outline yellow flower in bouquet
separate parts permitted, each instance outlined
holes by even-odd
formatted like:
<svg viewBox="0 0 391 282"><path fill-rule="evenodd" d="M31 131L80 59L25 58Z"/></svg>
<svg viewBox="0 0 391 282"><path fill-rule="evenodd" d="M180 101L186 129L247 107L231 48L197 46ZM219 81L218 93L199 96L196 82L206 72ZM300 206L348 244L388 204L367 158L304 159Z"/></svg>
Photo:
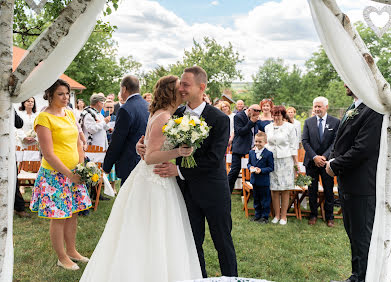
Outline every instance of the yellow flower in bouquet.
<svg viewBox="0 0 391 282"><path fill-rule="evenodd" d="M83 163L85 164L78 164L76 167L75 172L81 177L81 181L86 183L87 185L91 186L95 186L98 182L100 179L101 175L101 171L97 165L93 162L87 162L87 161Z"/></svg>
<svg viewBox="0 0 391 282"><path fill-rule="evenodd" d="M175 146L186 144L188 146L194 148L193 155L196 150L209 135L210 128L203 118L199 118L195 116L191 116L188 114L183 115L185 116L179 118L174 116L164 125L162 129L163 133L167 138L169 142ZM197 165L192 154L191 156L187 157L183 157L181 165L186 168L193 168Z"/></svg>

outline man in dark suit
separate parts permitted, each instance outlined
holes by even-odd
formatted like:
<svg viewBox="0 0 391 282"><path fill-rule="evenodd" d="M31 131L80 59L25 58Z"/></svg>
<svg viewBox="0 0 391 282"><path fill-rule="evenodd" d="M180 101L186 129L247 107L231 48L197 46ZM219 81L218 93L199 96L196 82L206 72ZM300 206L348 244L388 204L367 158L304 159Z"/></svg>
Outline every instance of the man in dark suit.
<svg viewBox="0 0 391 282"><path fill-rule="evenodd" d="M199 259L203 277L207 277L203 248L202 247L205 235L205 218L208 223L211 236L218 254L221 272L223 276L237 276L237 267L236 256L231 234L232 225L231 212L231 202L224 157L229 138L229 117L203 100L203 95L207 82L206 72L201 68L196 66L185 69L182 75L179 90L184 100L189 103L185 106L179 108L174 114L180 116L186 113L203 117L211 129L209 135L195 152L194 157L197 164L196 168L186 168L168 163L155 166L154 172L164 177L178 176L178 183L181 188L186 204ZM181 157L175 162L181 165ZM140 153L140 143L137 149Z"/></svg>
<svg viewBox="0 0 391 282"><path fill-rule="evenodd" d="M334 226L334 218L333 214L334 202L334 196L333 192L334 182L334 178L329 176L326 172L325 167L330 154L332 145L334 141L340 123L338 119L327 114L328 106L328 99L320 96L313 100L313 110L315 115L305 121L303 130L302 143L305 150L304 166L306 167L306 174L313 178L311 185L309 187L309 202L311 211L308 223L313 226L316 222L318 214L318 190L319 176L321 177L325 198L325 206L324 204L326 222L327 226L332 227Z"/></svg>
<svg viewBox="0 0 391 282"><path fill-rule="evenodd" d="M345 281L365 281L368 255L374 219L376 203L376 179L377 167L380 145L380 140L383 116L369 108L359 99L355 96L346 85L347 95L354 97L354 102L349 108L342 119L333 147L326 169L329 175L333 176L336 175L338 180L339 195L343 214L344 226L350 241L351 251L352 275Z"/></svg>
<svg viewBox="0 0 391 282"><path fill-rule="evenodd" d="M253 104L248 109L237 113L234 117L234 136L232 144L232 158L231 167L228 176L229 185L231 194L233 190L237 179L241 169L241 158L248 154L251 149L254 145L254 135L258 132L258 128L256 123L259 117L261 109L258 104Z"/></svg>
<svg viewBox="0 0 391 282"><path fill-rule="evenodd" d="M131 172L140 160L140 156L136 153L135 146L140 137L145 134L146 127L149 115L148 108L148 103L139 95L139 81L137 77L131 75L124 77L121 83L121 97L127 102L119 109L114 130L111 139L111 143L108 149L104 160L103 169L106 173L110 172L114 163L117 176L121 179L121 185L123 184Z"/></svg>

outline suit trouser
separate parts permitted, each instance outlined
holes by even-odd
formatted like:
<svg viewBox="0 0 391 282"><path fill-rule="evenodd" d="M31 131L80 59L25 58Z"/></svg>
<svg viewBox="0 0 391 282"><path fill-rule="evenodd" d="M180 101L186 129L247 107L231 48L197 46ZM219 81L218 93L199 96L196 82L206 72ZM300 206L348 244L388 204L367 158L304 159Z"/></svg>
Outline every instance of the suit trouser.
<svg viewBox="0 0 391 282"><path fill-rule="evenodd" d="M270 187L268 186L259 186L253 185L254 211L255 209L255 218L264 218L268 219L270 212L271 196Z"/></svg>
<svg viewBox="0 0 391 282"><path fill-rule="evenodd" d="M334 183L334 178L330 176L326 173L325 167L318 167L311 161L306 167L306 174L313 178L312 182L308 189L309 195L309 201L311 213L309 218L318 216L318 190L319 176L321 177L324 193L325 203L324 207L325 211L325 216L326 220L332 220L334 217L333 213L334 205L334 195L333 191Z"/></svg>
<svg viewBox="0 0 391 282"><path fill-rule="evenodd" d="M356 195L345 193L340 189L339 194L343 215L343 220L345 229L350 241L351 249L352 276L358 280L356 281L365 281L369 248L370 244L374 219L376 204L376 196L368 196Z"/></svg>
<svg viewBox="0 0 391 282"><path fill-rule="evenodd" d="M227 190L226 200L221 199L221 203L214 205L204 205L195 199L194 198L191 193L187 183L181 180L180 184L184 197L191 225L203 277L206 278L207 274L205 266L204 252L202 247L205 236L205 219L207 220L211 236L216 250L217 250L221 273L223 276L234 277L238 277L236 255L231 234L232 227L231 210L231 203L230 196Z"/></svg>
<svg viewBox="0 0 391 282"><path fill-rule="evenodd" d="M16 177L16 186L15 193L14 206L14 210L18 212L24 211L25 209L25 202L22 195L21 196L20 189L18 180Z"/></svg>
<svg viewBox="0 0 391 282"><path fill-rule="evenodd" d="M228 176L229 185L231 193L232 193L234 189L235 183L239 175L241 168L241 158L245 156L246 155L242 154L232 153L232 161L230 170Z"/></svg>

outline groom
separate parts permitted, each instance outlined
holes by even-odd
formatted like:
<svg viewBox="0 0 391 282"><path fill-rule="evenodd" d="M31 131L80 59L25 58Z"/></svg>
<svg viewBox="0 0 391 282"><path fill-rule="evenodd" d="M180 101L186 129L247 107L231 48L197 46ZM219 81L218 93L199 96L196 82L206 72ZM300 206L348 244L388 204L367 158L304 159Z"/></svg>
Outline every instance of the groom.
<svg viewBox="0 0 391 282"><path fill-rule="evenodd" d="M237 269L236 256L231 234L232 225L231 212L231 200L225 165L224 155L228 144L229 134L229 118L219 110L203 101L203 96L207 83L207 74L201 67L196 66L185 69L181 79L179 91L187 105L178 109L174 115L181 116L187 113L204 118L206 123L212 127L208 137L204 141L201 147L195 151L194 156L197 166L190 169L168 163L156 165L154 172L162 177L178 176L178 183L181 188L186 204L199 259L203 277L207 277L203 248L202 247L205 235L205 219L207 220L213 242L218 254L221 272L223 276L237 276ZM176 163L181 165L181 158L178 158ZM139 141L137 148L143 147Z"/></svg>

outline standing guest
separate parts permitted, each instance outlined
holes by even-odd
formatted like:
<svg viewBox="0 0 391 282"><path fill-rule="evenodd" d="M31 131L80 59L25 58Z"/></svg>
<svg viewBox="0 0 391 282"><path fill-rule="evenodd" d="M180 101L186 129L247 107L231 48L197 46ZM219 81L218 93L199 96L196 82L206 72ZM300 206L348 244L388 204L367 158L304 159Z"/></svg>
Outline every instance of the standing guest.
<svg viewBox="0 0 391 282"><path fill-rule="evenodd" d="M305 152L304 165L306 168L306 174L312 177L312 182L308 189L309 193L309 200L311 212L308 224L313 225L316 223L318 214L318 191L319 175L321 178L324 191L325 201L325 205L324 206L326 223L328 227L334 227L334 221L333 211L334 207L334 195L333 191L334 183L334 178L329 176L326 172L326 163L329 157L334 140L340 123L338 119L327 114L328 106L328 99L320 96L315 98L313 101L313 109L316 115L313 117L307 119L304 124L302 141Z"/></svg>
<svg viewBox="0 0 391 282"><path fill-rule="evenodd" d="M245 105L243 101L244 100L238 100L236 103L235 109L234 112L235 114L244 110L245 110Z"/></svg>
<svg viewBox="0 0 391 282"><path fill-rule="evenodd" d="M290 121L295 127L297 139L297 149L301 148L300 147L300 143L302 138L301 135L302 135L301 128L301 122L296 119L295 120L296 113L296 109L293 107L289 107L285 110L287 110L287 115L290 120Z"/></svg>
<svg viewBox="0 0 391 282"><path fill-rule="evenodd" d="M268 219L270 211L271 196L270 191L270 178L269 174L274 170L274 163L273 154L268 150L264 147L267 143L267 137L265 133L259 130L255 137L255 149L251 150L249 154L249 158L248 167L250 169L251 175L250 182L253 186L254 207L255 211L255 216L252 220L261 223L268 223Z"/></svg>
<svg viewBox="0 0 391 282"><path fill-rule="evenodd" d="M270 173L270 188L272 195L272 203L275 214L275 216L271 223L279 223L284 226L287 222L287 212L289 204L289 190L294 189L294 179L295 175L294 166L298 164L297 158L296 137L295 126L286 120L289 120L286 114L286 110L284 106L274 106L272 110L273 122L265 127L265 131L268 141L267 148L273 153L274 161L274 171Z"/></svg>
<svg viewBox="0 0 391 282"><path fill-rule="evenodd" d="M127 102L119 109L116 121L116 125L111 139L111 143L108 149L104 160L103 169L106 173L110 172L114 164L117 176L121 179L121 185L123 184L131 172L140 160L140 156L136 152L136 148L135 147L138 141L145 132L149 114L148 109L149 104L142 98L140 94L139 80L136 76L131 75L124 77L121 83L121 97Z"/></svg>
<svg viewBox="0 0 391 282"><path fill-rule="evenodd" d="M41 165L35 183L29 208L34 212L38 212L38 216L51 219L50 224L50 238L54 249L58 257L57 265L69 270L75 270L79 269L78 265L72 261L88 262L88 258L82 256L76 249L77 213L91 207L91 202L85 185L81 184L80 176L74 173L75 166L84 161L84 152L82 148L74 115L72 111L66 109L70 88L69 84L59 78L52 86L45 91L44 99L48 100L49 106L37 116L34 123L43 156ZM64 250L64 242L66 246Z"/></svg>
<svg viewBox="0 0 391 282"><path fill-rule="evenodd" d="M23 127L16 130L17 141L17 145L23 147L27 147L36 144L37 142L33 128L35 118L38 114L36 112L36 106L35 99L32 97L22 102L19 108L18 116L23 119Z"/></svg>
<svg viewBox="0 0 391 282"><path fill-rule="evenodd" d="M106 99L114 102L115 98L115 94L113 93L111 93L107 95Z"/></svg>
<svg viewBox="0 0 391 282"><path fill-rule="evenodd" d="M218 106L218 108L230 118L230 136L229 143L227 144L231 145L233 140L234 134L234 118L235 114L231 111L230 103L226 101L221 101Z"/></svg>
<svg viewBox="0 0 391 282"><path fill-rule="evenodd" d="M114 109L114 113L117 117L118 116L118 112L120 107L124 104L125 101L122 99L121 94L119 91L118 96L118 101L119 99L118 103L115 104Z"/></svg>
<svg viewBox="0 0 391 282"><path fill-rule="evenodd" d="M330 156L330 160L327 164L326 171L332 177L337 176L340 202L342 209L344 226L350 241L351 253L352 275L345 281L365 281L369 247L370 245L376 205L376 181L377 167L380 145L380 140L383 116L366 106L361 99L357 98L345 84L347 95L354 98L354 102L348 109L341 121Z"/></svg>
<svg viewBox="0 0 391 282"><path fill-rule="evenodd" d="M115 127L116 115L114 115L114 103L113 101L108 99L104 104L105 117L106 116L110 116L110 120L108 124L110 128L106 131L107 135L108 144L110 145L111 141L111 138L114 127ZM107 176L110 183L115 194L117 194L117 192L115 186L115 181L119 180L116 175L115 172L115 164Z"/></svg>
<svg viewBox="0 0 391 282"><path fill-rule="evenodd" d="M271 112L272 109L274 105L271 99L263 99L260 103L260 105L262 112L260 116L259 115L259 120L257 121L257 125L260 131L266 132L265 131L265 127L272 122L273 122L273 118Z"/></svg>
<svg viewBox="0 0 391 282"><path fill-rule="evenodd" d="M80 117L81 114L83 110L86 106L86 105L83 99L78 99L77 102L76 106L74 110L75 117L77 122L79 121Z"/></svg>
<svg viewBox="0 0 391 282"><path fill-rule="evenodd" d="M19 189L19 183L17 178L16 180L15 198L14 201L14 208L15 214L22 218L29 217L31 217L30 214L26 213L25 208L25 202L21 193ZM18 115L16 111L14 111L15 116L14 125L17 129L19 129L23 127L24 122L22 118Z"/></svg>
<svg viewBox="0 0 391 282"><path fill-rule="evenodd" d="M152 100L153 102L153 97L152 93L144 93L142 97L144 97L142 98L148 102L148 104L151 104Z"/></svg>
<svg viewBox="0 0 391 282"><path fill-rule="evenodd" d="M86 137L88 145L93 145L103 147L104 151L108 148L108 144L106 130L110 129L108 124L111 118L110 116L104 117L101 113L105 100L105 98L98 94L93 94L90 98L90 106L85 108L82 113L80 117L80 122L83 132Z"/></svg>
<svg viewBox="0 0 391 282"><path fill-rule="evenodd" d="M258 130L257 123L259 116L261 110L259 104L255 104L250 106L247 110L239 112L234 116L234 136L232 144L232 161L231 168L228 175L228 178L231 194L233 190L238 176L241 168L241 158L248 154L251 149L254 145L254 137Z"/></svg>

